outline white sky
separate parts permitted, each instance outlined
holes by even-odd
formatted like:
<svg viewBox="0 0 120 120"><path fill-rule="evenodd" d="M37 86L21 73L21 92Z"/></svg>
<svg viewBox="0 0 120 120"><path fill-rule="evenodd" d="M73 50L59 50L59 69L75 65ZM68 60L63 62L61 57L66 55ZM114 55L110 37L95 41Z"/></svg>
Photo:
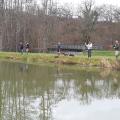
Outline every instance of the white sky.
<svg viewBox="0 0 120 120"><path fill-rule="evenodd" d="M70 4L70 8L72 9L73 12L74 10L74 14L75 14L78 7L78 4L79 6L81 2L86 1L84 0L53 0L56 1L61 4L64 5L67 3L69 6ZM109 5L113 5L119 7L120 7L120 0L92 0L95 2L95 6L99 6L104 4Z"/></svg>
<svg viewBox="0 0 120 120"><path fill-rule="evenodd" d="M94 0L95 2L96 7L97 6L105 4L108 4L118 6L120 7L120 0ZM53 0L56 1L61 4L63 5L63 4L67 3L74 7L78 6L82 1L85 1L83 0ZM35 0L39 3L40 3L41 0Z"/></svg>
<svg viewBox="0 0 120 120"><path fill-rule="evenodd" d="M108 4L117 5L115 6L120 6L120 0L94 0L96 4L97 5ZM67 3L72 4L76 6L76 5L82 3L80 2L84 0L56 0L59 2L63 4L63 3Z"/></svg>
<svg viewBox="0 0 120 120"><path fill-rule="evenodd" d="M86 0L52 0L56 2L57 1L57 3L61 4L59 5L64 5L68 4L72 10L73 12L74 10L75 14L78 7L78 4L79 6L81 2L85 1ZM113 5L119 7L120 7L120 0L92 0L94 1L96 6L99 6L104 4L109 5ZM39 2L38 3L42 0L35 0Z"/></svg>

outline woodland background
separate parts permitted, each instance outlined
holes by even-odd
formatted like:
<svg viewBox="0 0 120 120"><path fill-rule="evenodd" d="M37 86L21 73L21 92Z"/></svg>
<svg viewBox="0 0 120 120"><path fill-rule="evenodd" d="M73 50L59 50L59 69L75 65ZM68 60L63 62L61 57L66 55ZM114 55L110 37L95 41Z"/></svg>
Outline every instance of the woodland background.
<svg viewBox="0 0 120 120"><path fill-rule="evenodd" d="M81 4L80 3L76 9L77 12L75 13L71 5L68 4L60 5L54 0L41 0L41 4L39 4L34 0L0 0L0 49L4 51L18 51L18 46L21 41L25 44L27 42L29 42L32 51L44 51L48 50L46 49L55 45L59 42L66 45L76 45L83 44L88 41L91 40L95 45L102 46L103 49L111 49L111 45L113 44L116 39L120 41L120 8L116 6L109 5L95 6L94 2L91 0L84 0Z"/></svg>

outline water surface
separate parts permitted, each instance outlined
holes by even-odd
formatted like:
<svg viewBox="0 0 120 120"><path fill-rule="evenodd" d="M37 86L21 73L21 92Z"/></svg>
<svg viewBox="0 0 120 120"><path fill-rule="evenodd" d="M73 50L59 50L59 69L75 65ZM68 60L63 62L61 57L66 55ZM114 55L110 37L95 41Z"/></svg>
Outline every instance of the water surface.
<svg viewBox="0 0 120 120"><path fill-rule="evenodd" d="M107 69L87 68L73 67L54 65L30 65L23 63L13 63L1 61L0 64L0 120L120 120L120 98L120 76L119 72L115 71L111 71Z"/></svg>

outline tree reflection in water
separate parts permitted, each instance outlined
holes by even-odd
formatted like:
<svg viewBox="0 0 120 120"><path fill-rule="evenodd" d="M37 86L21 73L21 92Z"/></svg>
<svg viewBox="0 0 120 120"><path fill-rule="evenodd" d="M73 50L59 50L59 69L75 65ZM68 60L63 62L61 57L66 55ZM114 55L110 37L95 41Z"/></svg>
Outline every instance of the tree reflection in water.
<svg viewBox="0 0 120 120"><path fill-rule="evenodd" d="M54 119L52 115L53 109L53 107L61 101L64 100L76 99L76 100L80 101L81 104L89 104L95 99L111 98L115 97L119 98L120 96L120 75L115 71L110 71L98 69L92 69L90 68L86 70L86 68L76 69L78 68L73 69L70 67L53 66L45 65L29 65L21 63L16 63L0 62L0 97L0 119L3 120L52 120Z"/></svg>

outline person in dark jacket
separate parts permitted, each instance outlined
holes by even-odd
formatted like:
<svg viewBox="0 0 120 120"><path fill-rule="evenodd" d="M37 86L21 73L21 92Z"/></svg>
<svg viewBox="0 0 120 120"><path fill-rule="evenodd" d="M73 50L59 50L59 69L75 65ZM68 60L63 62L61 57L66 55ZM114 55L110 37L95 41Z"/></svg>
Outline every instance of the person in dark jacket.
<svg viewBox="0 0 120 120"><path fill-rule="evenodd" d="M59 56L61 52L61 44L62 43L58 42L57 47L57 52Z"/></svg>
<svg viewBox="0 0 120 120"><path fill-rule="evenodd" d="M114 45L113 46L114 50L115 48L115 55L116 59L118 59L119 53L120 44L119 44L118 40L116 40Z"/></svg>
<svg viewBox="0 0 120 120"><path fill-rule="evenodd" d="M22 42L20 42L19 45L20 50L21 54L23 54L24 46Z"/></svg>
<svg viewBox="0 0 120 120"><path fill-rule="evenodd" d="M30 47L29 43L26 43L26 53L28 54Z"/></svg>

